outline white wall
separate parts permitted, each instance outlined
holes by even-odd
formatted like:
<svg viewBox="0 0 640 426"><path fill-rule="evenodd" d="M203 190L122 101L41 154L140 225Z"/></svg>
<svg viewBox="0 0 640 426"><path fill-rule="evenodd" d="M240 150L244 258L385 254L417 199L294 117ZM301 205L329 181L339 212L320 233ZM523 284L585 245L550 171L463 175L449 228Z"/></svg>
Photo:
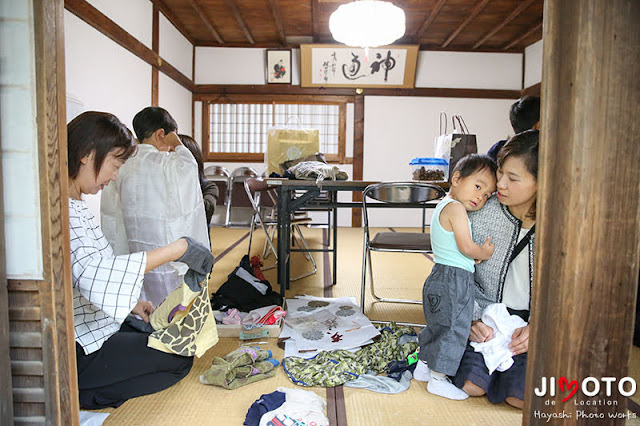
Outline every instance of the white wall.
<svg viewBox="0 0 640 426"><path fill-rule="evenodd" d="M525 82L524 84L525 88L529 87L541 82L542 78L542 69L543 47L543 42L541 40L525 48Z"/></svg>
<svg viewBox="0 0 640 426"><path fill-rule="evenodd" d="M43 279L43 274L40 205L35 93L36 95L35 79L34 34L32 1L1 1L0 6L0 138L1 142L5 240L6 254L6 271L8 279Z"/></svg>
<svg viewBox="0 0 640 426"><path fill-rule="evenodd" d="M478 152L485 153L494 143L512 133L508 118L509 107L515 101L506 99L486 99L366 96L365 102L363 180L395 181L412 180L410 160L415 157L428 157L434 155L434 140L439 134L439 113L444 110L450 118L452 114L462 115L471 133L477 134ZM370 216L370 223L374 226L419 226L422 214L418 211L375 210Z"/></svg>
<svg viewBox="0 0 640 426"><path fill-rule="evenodd" d="M522 83L521 79L522 71L522 54L506 53L445 52L441 51L419 51L415 87L461 88L508 90L521 90Z"/></svg>
<svg viewBox="0 0 640 426"><path fill-rule="evenodd" d="M151 66L105 36L65 9L65 55L66 87L67 96L75 99L84 105L84 110L95 110L113 113L131 129L133 116L151 103ZM67 116L68 122L74 117Z"/></svg>
<svg viewBox="0 0 640 426"><path fill-rule="evenodd" d="M173 25L162 13L160 13L159 26L159 55L177 69L183 74L190 79L192 78L193 62L193 46Z"/></svg>
<svg viewBox="0 0 640 426"><path fill-rule="evenodd" d="M258 48L228 48L206 47L196 47L195 84L216 84L263 85L266 81L266 49ZM292 63L291 68L293 85L300 85L300 58L299 49L292 49ZM233 68L233 72L228 71Z"/></svg>
<svg viewBox="0 0 640 426"><path fill-rule="evenodd" d="M151 1L147 0L86 0L92 5L134 37L144 44L150 49L152 48L152 11L153 5Z"/></svg>
<svg viewBox="0 0 640 426"><path fill-rule="evenodd" d="M177 122L178 126L178 131L183 134L192 135L192 93L169 77L162 73L159 73L158 90L158 102L159 106L167 110Z"/></svg>

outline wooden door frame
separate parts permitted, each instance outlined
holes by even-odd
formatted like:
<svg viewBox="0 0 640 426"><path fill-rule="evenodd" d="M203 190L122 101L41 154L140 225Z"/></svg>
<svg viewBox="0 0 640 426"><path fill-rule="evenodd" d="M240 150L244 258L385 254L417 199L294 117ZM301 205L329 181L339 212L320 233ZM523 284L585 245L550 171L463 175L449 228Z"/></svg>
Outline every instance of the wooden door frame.
<svg viewBox="0 0 640 426"><path fill-rule="evenodd" d="M79 406L73 320L73 303L71 285L71 271L69 231L65 72L64 43L64 0L33 0L34 22L38 156L43 265L43 280L37 282L40 300L42 332L42 351L44 371L45 409L47 420L53 424L77 425L79 421Z"/></svg>

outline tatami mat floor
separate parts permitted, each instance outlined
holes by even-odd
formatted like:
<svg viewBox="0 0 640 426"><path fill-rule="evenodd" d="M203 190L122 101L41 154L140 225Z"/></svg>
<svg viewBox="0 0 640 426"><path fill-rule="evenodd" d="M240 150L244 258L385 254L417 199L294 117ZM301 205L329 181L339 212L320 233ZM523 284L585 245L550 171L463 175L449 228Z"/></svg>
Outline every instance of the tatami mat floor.
<svg viewBox="0 0 640 426"><path fill-rule="evenodd" d="M199 376L210 367L212 356L224 356L242 343L238 338L221 338L219 343L194 363L194 367L188 376L178 384L162 392L130 400L117 409L100 410L111 413L105 425L242 425L248 408L260 395L274 391L279 386L294 387L280 366L275 377L232 390L200 384ZM329 418L334 426L357 425L367 426L397 424L408 425L514 425L522 423L522 412L505 404L493 405L484 398L471 398L462 402L450 401L427 393L423 383L412 381L411 387L401 394L385 395L366 390L343 387L333 389L308 388L327 400ZM362 254L362 228L340 228L338 240L338 266L337 285L331 287L331 267L325 267L330 258L329 254L313 253L319 268L316 274L292 283L286 297L302 294L339 297L348 296L360 297ZM423 254L373 254L373 259L377 293L383 296L421 300L422 285L433 263ZM244 228L211 228L212 250L216 258L210 288L213 292L225 281L247 251L248 241L248 230ZM368 294L365 303L367 315L373 320L395 320L401 322L425 322L421 305L374 303ZM311 265L300 253L293 253L291 276L310 270ZM640 381L640 348L633 347L629 364L629 375ZM326 231L319 229L305 229L304 233L312 247L321 248ZM261 346L272 350L276 359L282 360L283 353L274 338L262 339ZM261 253L265 235L260 231L254 235L252 254ZM278 289L275 269L265 271L266 278ZM274 264L274 255L265 260L265 267ZM630 419L626 424L640 424L640 419ZM640 405L640 392L631 398ZM400 228L395 230L400 232L409 230Z"/></svg>

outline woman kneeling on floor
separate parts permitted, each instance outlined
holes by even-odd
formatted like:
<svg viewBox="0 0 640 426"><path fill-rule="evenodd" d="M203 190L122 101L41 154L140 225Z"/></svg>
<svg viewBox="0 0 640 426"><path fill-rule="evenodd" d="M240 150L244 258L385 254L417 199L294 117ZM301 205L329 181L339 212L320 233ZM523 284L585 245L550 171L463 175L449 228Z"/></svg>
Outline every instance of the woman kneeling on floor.
<svg viewBox="0 0 640 426"><path fill-rule="evenodd" d="M166 246L145 252L116 256L104 236L100 227L82 199L82 194L95 194L116 178L119 168L136 151L136 144L129 129L112 114L97 112L85 112L68 123L69 215L75 338L80 406L86 409L116 407L133 397L154 393L172 386L187 375L193 365L193 357L185 357L163 352L147 347L148 334L122 323L129 314L137 314L147 323L154 308L150 302L139 299L145 273L163 264L186 256L191 248L185 239L180 239Z"/></svg>
<svg viewBox="0 0 640 426"><path fill-rule="evenodd" d="M495 246L494 255L487 261L476 265L476 309L473 317L478 318L484 308L493 303L504 303L510 313L529 321L531 290L533 282L533 269L537 187L539 130L529 130L513 136L498 153L497 194L487 201L483 209L469 214L475 241L482 241L490 235ZM471 396L487 395L489 402L496 404L504 402L521 409L524 404L524 388L529 336L529 325L514 330L509 348L513 354L513 365L506 371L489 373L481 353L477 352L468 343L453 383ZM486 342L494 338L494 330L478 319L472 323L469 341L474 342Z"/></svg>

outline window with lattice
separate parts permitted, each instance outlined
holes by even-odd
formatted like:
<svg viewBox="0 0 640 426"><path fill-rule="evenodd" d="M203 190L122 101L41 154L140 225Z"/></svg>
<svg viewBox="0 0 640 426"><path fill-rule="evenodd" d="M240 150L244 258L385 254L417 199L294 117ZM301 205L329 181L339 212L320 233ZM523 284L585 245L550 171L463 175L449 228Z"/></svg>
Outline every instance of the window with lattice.
<svg viewBox="0 0 640 426"><path fill-rule="evenodd" d="M331 161L344 161L345 120L346 104L341 102L307 102L303 103L274 101L266 102L228 102L208 102L208 128L206 128L208 139L207 159L211 161L222 160L260 160L267 149L268 129L274 126L315 129L319 131L320 150Z"/></svg>

